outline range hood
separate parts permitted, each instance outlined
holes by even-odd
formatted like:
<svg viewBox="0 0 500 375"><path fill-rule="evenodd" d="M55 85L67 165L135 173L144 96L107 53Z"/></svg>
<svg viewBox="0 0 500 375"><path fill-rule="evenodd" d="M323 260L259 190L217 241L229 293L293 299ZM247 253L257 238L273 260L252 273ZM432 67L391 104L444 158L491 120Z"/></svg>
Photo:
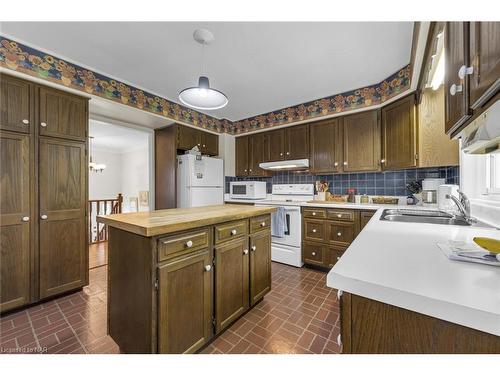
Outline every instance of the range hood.
<svg viewBox="0 0 500 375"><path fill-rule="evenodd" d="M495 152L500 152L500 101L498 101L488 109L470 124L464 131L462 138L462 150L468 154L485 154Z"/></svg>
<svg viewBox="0 0 500 375"><path fill-rule="evenodd" d="M309 159L298 159L296 160L288 160L272 162L268 162L260 163L259 167L266 170L291 170L304 169L309 168Z"/></svg>

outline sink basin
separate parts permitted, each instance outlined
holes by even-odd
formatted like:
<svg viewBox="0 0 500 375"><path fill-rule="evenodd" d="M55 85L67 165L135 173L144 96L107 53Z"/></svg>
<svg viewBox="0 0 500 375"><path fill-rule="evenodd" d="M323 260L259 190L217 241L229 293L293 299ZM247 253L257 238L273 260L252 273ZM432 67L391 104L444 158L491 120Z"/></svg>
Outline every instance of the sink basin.
<svg viewBox="0 0 500 375"><path fill-rule="evenodd" d="M401 209L385 209L382 214L380 220L402 222L424 223L448 225L470 226L470 223L459 217L455 217L452 215L445 212L433 210L423 210Z"/></svg>

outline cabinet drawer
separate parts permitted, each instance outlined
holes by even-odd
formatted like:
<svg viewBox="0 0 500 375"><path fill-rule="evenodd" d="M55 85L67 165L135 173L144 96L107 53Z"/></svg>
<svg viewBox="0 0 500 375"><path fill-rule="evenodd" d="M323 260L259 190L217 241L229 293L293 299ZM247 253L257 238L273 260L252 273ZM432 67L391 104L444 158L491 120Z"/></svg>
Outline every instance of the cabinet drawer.
<svg viewBox="0 0 500 375"><path fill-rule="evenodd" d="M308 243L304 242L302 246L302 260L305 264L309 264L313 265L322 266L324 265L324 255L326 250L326 246L322 244Z"/></svg>
<svg viewBox="0 0 500 375"><path fill-rule="evenodd" d="M354 211L348 210L334 210L330 209L328 210L327 211L327 217L328 219L332 219L340 221L345 221L354 222L356 217L356 213Z"/></svg>
<svg viewBox="0 0 500 375"><path fill-rule="evenodd" d="M158 261L161 262L167 259L205 248L209 247L209 229L205 229L200 231L190 232L173 236L166 237L158 239Z"/></svg>
<svg viewBox="0 0 500 375"><path fill-rule="evenodd" d="M325 221L321 220L313 219L304 219L304 240L325 241L326 239L325 233L326 233L325 229L326 225Z"/></svg>
<svg viewBox="0 0 500 375"><path fill-rule="evenodd" d="M250 219L250 234L252 234L265 229L270 228L271 220L271 219L270 215L266 215L262 216L253 218Z"/></svg>
<svg viewBox="0 0 500 375"><path fill-rule="evenodd" d="M345 247L328 247L326 250L324 260L324 266L328 268L332 268L340 258L343 254L345 250Z"/></svg>
<svg viewBox="0 0 500 375"><path fill-rule="evenodd" d="M354 239L356 235L356 227L355 223L329 222L327 229L327 234L328 242L335 245L341 245L348 246Z"/></svg>
<svg viewBox="0 0 500 375"><path fill-rule="evenodd" d="M217 244L234 239L244 237L247 233L247 220L242 220L244 221L239 221L226 223L215 226L215 243Z"/></svg>
<svg viewBox="0 0 500 375"><path fill-rule="evenodd" d="M304 208L303 211L303 217L308 218L326 218L326 211L325 209L317 208Z"/></svg>

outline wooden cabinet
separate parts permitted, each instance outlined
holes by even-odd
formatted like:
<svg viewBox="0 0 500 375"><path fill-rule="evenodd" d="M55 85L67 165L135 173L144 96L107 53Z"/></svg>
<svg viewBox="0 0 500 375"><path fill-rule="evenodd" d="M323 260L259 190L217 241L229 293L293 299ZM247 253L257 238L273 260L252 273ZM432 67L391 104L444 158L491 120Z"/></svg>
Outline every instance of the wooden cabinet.
<svg viewBox="0 0 500 375"><path fill-rule="evenodd" d="M302 125L289 127L284 129L285 135L285 159L295 160L298 159L305 159L309 158L309 125L305 124L307 125Z"/></svg>
<svg viewBox="0 0 500 375"><path fill-rule="evenodd" d="M88 283L87 209L87 153L88 99L3 74L0 77L0 129L10 129L0 131L0 170L1 178L0 201L0 243L2 251L0 263L0 312L4 312L63 293L80 288Z"/></svg>
<svg viewBox="0 0 500 375"><path fill-rule="evenodd" d="M346 247L335 246L331 246L326 249L324 260L324 266L328 268L332 268L337 262L341 257L345 251Z"/></svg>
<svg viewBox="0 0 500 375"><path fill-rule="evenodd" d="M259 302L271 289L271 238L269 230L261 231L250 236L250 286L250 305L252 306Z"/></svg>
<svg viewBox="0 0 500 375"><path fill-rule="evenodd" d="M29 303L31 299L30 289L31 281L31 267L33 260L30 241L32 224L37 221L32 216L32 206L30 202L32 175L30 148L30 137L26 135L0 131L0 175L1 179L0 200L0 246L1 250L0 269L0 313Z"/></svg>
<svg viewBox="0 0 500 375"><path fill-rule="evenodd" d="M87 99L58 90L45 87L38 87L38 93L39 101L38 105L39 111L38 124L40 128L39 135L63 138L82 141L86 141L88 128Z"/></svg>
<svg viewBox="0 0 500 375"><path fill-rule="evenodd" d="M267 161L279 161L285 159L285 129L278 129L280 130L275 130L267 132L266 133L267 140L266 144L268 148L266 151Z"/></svg>
<svg viewBox="0 0 500 375"><path fill-rule="evenodd" d="M0 74L0 129L26 133L30 133L34 120L33 111L34 107L33 102L33 84L27 81L3 74Z"/></svg>
<svg viewBox="0 0 500 375"><path fill-rule="evenodd" d="M475 109L486 103L498 90L500 86L500 22L470 22L470 33L469 64L474 69L470 77L470 102L471 108Z"/></svg>
<svg viewBox="0 0 500 375"><path fill-rule="evenodd" d="M86 214L87 192L87 160L84 143L48 138L40 138L39 194L40 216L40 223L39 227L40 235L40 297L44 298L84 286L88 280L88 252L86 236L87 230Z"/></svg>
<svg viewBox="0 0 500 375"><path fill-rule="evenodd" d="M361 211L360 214L360 229L361 231L373 216L376 211Z"/></svg>
<svg viewBox="0 0 500 375"><path fill-rule="evenodd" d="M161 323L158 330L158 349L160 353L194 353L210 340L212 334L212 260L208 248L206 250L185 256L179 257L159 267L158 272L159 287L158 292L158 318Z"/></svg>
<svg viewBox="0 0 500 375"><path fill-rule="evenodd" d="M342 166L344 172L375 171L380 169L381 152L380 125L380 112L378 110L363 112L343 117L343 159Z"/></svg>
<svg viewBox="0 0 500 375"><path fill-rule="evenodd" d="M248 237L237 239L215 247L215 331L217 333L224 329L230 324L244 313L249 308L249 262Z"/></svg>
<svg viewBox="0 0 500 375"><path fill-rule="evenodd" d="M189 150L196 146L197 146L202 154L214 156L218 155L218 135L202 131L192 127L180 125L176 125L177 131L177 149L182 150Z"/></svg>
<svg viewBox="0 0 500 375"><path fill-rule="evenodd" d="M303 236L305 241L325 241L326 237L326 224L324 220L312 219L304 219L303 228L304 226L304 231Z"/></svg>
<svg viewBox="0 0 500 375"><path fill-rule="evenodd" d="M310 171L313 173L321 173L340 172L342 163L341 128L342 118L337 118L319 122L311 123L309 127L310 135Z"/></svg>
<svg viewBox="0 0 500 375"><path fill-rule="evenodd" d="M416 154L417 146L416 116L415 99L414 95L412 94L382 108L382 157L381 161L383 170L391 170L409 168L417 166L418 155Z"/></svg>
<svg viewBox="0 0 500 375"><path fill-rule="evenodd" d="M307 242L303 242L302 247L302 260L305 264L323 267L325 266L324 262L324 258L326 251L326 245L319 243Z"/></svg>
<svg viewBox="0 0 500 375"><path fill-rule="evenodd" d="M236 169L235 171L237 176L247 177L245 176L258 177L270 175L267 171L260 168L260 163L264 162L266 158L266 153L268 150L266 147L268 140L268 135L265 133L257 133L255 134L236 138Z"/></svg>
<svg viewBox="0 0 500 375"><path fill-rule="evenodd" d="M243 137L237 137L235 141L235 172L236 176L247 176L249 167L249 139L247 135Z"/></svg>
<svg viewBox="0 0 500 375"><path fill-rule="evenodd" d="M469 66L468 56L469 42L469 26L467 22L446 22L444 46L445 52L445 114L445 128L447 133L460 126L470 117L468 88L469 84L469 76L467 75L461 80L458 75L461 66Z"/></svg>

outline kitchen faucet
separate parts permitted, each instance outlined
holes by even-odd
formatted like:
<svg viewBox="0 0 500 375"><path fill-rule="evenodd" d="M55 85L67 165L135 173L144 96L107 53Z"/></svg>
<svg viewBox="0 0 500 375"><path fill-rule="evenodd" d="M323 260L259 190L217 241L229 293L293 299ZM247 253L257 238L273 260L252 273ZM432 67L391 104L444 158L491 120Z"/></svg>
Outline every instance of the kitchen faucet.
<svg viewBox="0 0 500 375"><path fill-rule="evenodd" d="M462 217L466 222L471 223L475 222L476 220L470 216L470 202L467 196L461 191L457 191L460 197L460 199L452 195L448 194L446 196L447 199L451 199L457 206L460 212Z"/></svg>

